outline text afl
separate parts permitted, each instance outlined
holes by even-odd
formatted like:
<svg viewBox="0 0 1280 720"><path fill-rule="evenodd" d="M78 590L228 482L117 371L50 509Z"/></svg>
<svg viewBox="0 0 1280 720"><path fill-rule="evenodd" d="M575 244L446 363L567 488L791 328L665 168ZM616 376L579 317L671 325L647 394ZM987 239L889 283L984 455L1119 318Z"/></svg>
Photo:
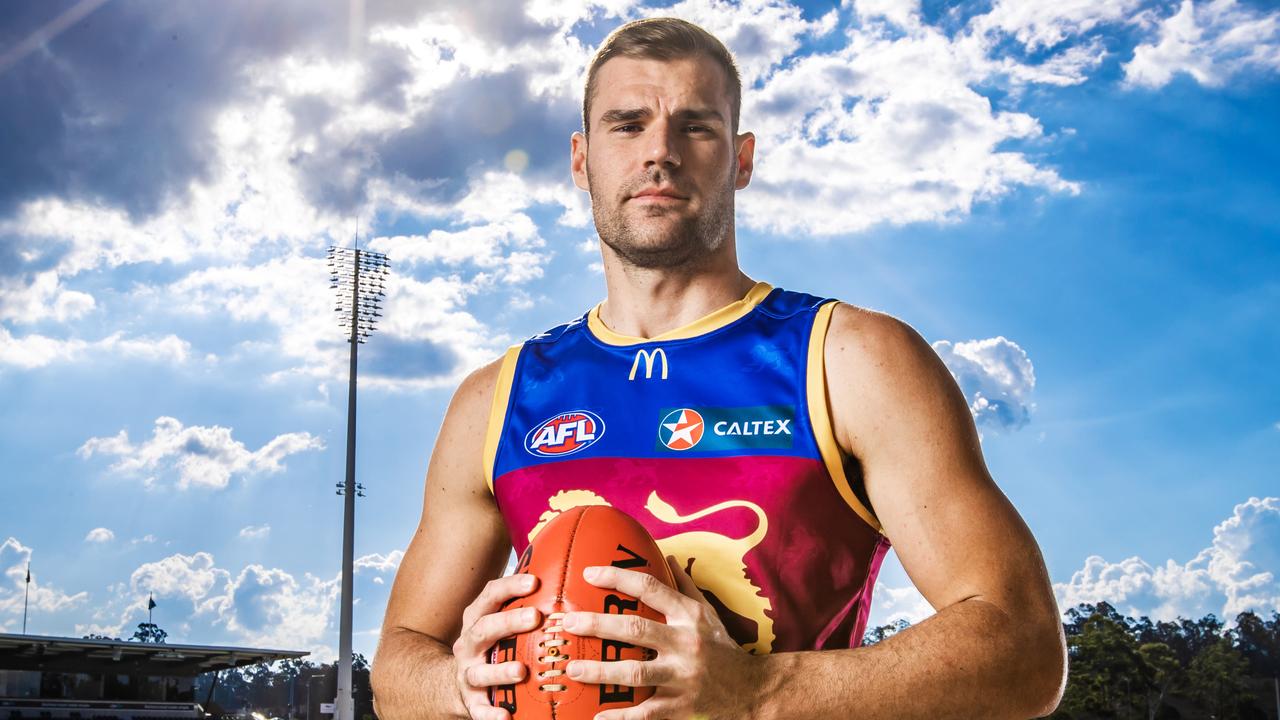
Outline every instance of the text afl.
<svg viewBox="0 0 1280 720"><path fill-rule="evenodd" d="M531 429L525 437L525 449L532 454L550 457L568 455L582 450L598 441L604 435L605 425L600 416L590 411L582 410L575 410L551 417Z"/></svg>

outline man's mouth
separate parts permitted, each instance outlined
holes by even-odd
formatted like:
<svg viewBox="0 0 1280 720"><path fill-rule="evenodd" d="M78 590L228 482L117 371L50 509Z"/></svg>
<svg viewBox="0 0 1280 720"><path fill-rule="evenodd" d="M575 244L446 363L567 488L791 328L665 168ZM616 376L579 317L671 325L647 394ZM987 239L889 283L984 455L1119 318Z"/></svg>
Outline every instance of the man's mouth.
<svg viewBox="0 0 1280 720"><path fill-rule="evenodd" d="M655 188L646 188L632 195L629 199L635 201L646 203L668 203L681 202L687 200L687 198L679 194L672 188L657 187Z"/></svg>

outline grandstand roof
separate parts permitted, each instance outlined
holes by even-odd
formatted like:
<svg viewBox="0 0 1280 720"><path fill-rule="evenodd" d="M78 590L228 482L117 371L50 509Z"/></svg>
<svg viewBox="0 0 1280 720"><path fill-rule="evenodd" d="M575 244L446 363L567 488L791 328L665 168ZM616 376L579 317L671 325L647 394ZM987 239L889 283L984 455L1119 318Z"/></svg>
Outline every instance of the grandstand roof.
<svg viewBox="0 0 1280 720"><path fill-rule="evenodd" d="M0 633L0 670L43 670L92 673L111 673L150 675L190 675L254 664L301 657L310 654L305 651L159 643Z"/></svg>

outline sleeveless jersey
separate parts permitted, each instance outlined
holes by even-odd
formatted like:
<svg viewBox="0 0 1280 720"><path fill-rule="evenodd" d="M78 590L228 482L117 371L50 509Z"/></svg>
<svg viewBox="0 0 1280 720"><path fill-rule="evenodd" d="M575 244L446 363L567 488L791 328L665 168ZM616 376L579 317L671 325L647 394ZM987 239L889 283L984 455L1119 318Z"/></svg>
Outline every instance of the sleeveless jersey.
<svg viewBox="0 0 1280 720"><path fill-rule="evenodd" d="M508 350L500 370L485 445L485 473L517 554L521 554L543 525L561 511L580 505L612 505L630 514L647 528L665 554L674 555L713 605L734 640L753 653L857 647L862 641L877 573L890 544L878 522L848 480L829 416L823 366L823 342L835 302L758 283L747 296L689 325L650 339L621 336L600 322L598 308Z"/></svg>

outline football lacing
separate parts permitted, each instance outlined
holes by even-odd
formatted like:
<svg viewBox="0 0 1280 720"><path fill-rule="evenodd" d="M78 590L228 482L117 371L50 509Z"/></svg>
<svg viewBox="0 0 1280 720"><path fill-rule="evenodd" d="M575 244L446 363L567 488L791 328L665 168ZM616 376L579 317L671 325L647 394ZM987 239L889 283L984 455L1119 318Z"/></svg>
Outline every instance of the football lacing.
<svg viewBox="0 0 1280 720"><path fill-rule="evenodd" d="M538 662L543 664L552 665L550 669L539 671L538 678L545 679L565 675L565 670L554 667L555 664L569 659L569 654L562 649L569 641L558 637L554 637L539 642L539 648L547 648L546 655L538 657ZM552 613L547 616L548 624L543 631L548 634L560 632L565 630L560 623L566 613ZM540 689L546 692L560 692L566 690L567 686L563 684L553 682L539 685Z"/></svg>

